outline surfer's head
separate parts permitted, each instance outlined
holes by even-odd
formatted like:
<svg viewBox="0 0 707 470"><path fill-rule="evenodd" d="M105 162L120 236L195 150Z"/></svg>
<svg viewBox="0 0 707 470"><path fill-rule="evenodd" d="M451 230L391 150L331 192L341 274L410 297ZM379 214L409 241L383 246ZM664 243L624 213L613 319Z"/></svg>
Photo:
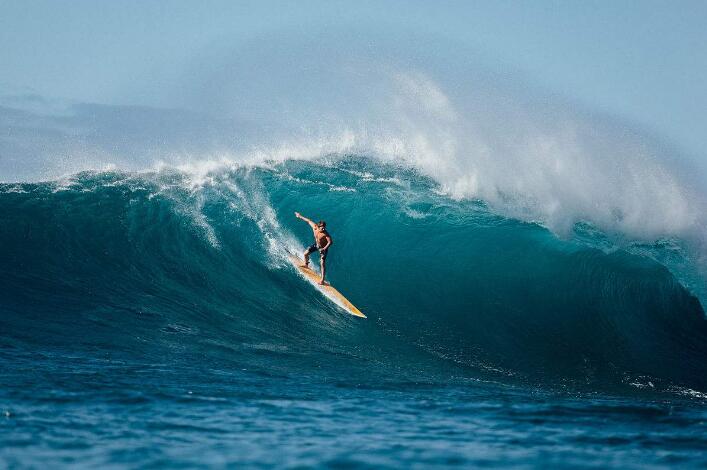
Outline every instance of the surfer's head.
<svg viewBox="0 0 707 470"><path fill-rule="evenodd" d="M323 229L326 228L326 222L322 220L320 220L317 224L318 227Z"/></svg>

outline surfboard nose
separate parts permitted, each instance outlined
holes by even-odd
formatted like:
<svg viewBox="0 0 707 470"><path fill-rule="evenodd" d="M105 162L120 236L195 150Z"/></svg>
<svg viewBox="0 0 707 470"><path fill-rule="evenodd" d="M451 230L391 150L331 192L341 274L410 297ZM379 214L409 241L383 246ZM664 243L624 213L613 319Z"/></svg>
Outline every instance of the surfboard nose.
<svg viewBox="0 0 707 470"><path fill-rule="evenodd" d="M293 265L305 278L308 281L327 298L348 313L355 316L363 318L368 318L364 314L336 289L331 284L323 285L319 284L320 275L311 268L302 266L303 260L293 256L289 259Z"/></svg>

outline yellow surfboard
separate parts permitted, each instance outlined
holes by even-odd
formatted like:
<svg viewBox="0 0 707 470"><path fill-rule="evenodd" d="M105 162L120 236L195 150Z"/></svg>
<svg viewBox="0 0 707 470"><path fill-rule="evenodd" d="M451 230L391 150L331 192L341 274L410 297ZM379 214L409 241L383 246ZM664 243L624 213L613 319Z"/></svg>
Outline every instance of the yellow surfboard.
<svg viewBox="0 0 707 470"><path fill-rule="evenodd" d="M306 279L328 298L352 315L364 318L368 318L364 314L347 299L337 290L330 285L319 285L320 275L308 267L302 267L303 260L293 256L289 259L295 267L304 275Z"/></svg>

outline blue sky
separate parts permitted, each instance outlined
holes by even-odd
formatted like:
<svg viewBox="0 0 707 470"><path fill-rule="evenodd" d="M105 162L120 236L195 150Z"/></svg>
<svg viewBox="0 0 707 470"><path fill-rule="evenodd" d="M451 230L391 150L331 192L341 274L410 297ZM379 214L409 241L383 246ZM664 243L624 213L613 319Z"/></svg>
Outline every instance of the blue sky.
<svg viewBox="0 0 707 470"><path fill-rule="evenodd" d="M576 2L554 1L518 2L496 1L491 2L313 1L304 2L230 1L193 2L167 1L5 1L0 1L0 95L30 93L85 102L162 106L159 90L214 41L231 41L235 46L263 33L285 30L306 31L317 28L383 29L392 36L398 31L417 31L445 36L472 49L493 68L510 71L535 86L597 110L623 117L661 136L699 160L703 168L707 168L707 32L707 2L628 1Z"/></svg>

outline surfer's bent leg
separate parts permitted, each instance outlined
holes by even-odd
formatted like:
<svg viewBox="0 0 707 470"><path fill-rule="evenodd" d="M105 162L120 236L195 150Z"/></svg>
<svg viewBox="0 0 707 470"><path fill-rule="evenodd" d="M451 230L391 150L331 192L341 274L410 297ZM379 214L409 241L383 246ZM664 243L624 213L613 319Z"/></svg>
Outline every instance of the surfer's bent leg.
<svg viewBox="0 0 707 470"><path fill-rule="evenodd" d="M320 257L321 277L320 284L324 284L325 283L326 263L326 259L328 251L328 249L321 252L320 253Z"/></svg>
<svg viewBox="0 0 707 470"><path fill-rule="evenodd" d="M309 263L309 256L312 252L317 251L317 248L316 243L308 248L307 249L304 253L304 267L308 267Z"/></svg>

